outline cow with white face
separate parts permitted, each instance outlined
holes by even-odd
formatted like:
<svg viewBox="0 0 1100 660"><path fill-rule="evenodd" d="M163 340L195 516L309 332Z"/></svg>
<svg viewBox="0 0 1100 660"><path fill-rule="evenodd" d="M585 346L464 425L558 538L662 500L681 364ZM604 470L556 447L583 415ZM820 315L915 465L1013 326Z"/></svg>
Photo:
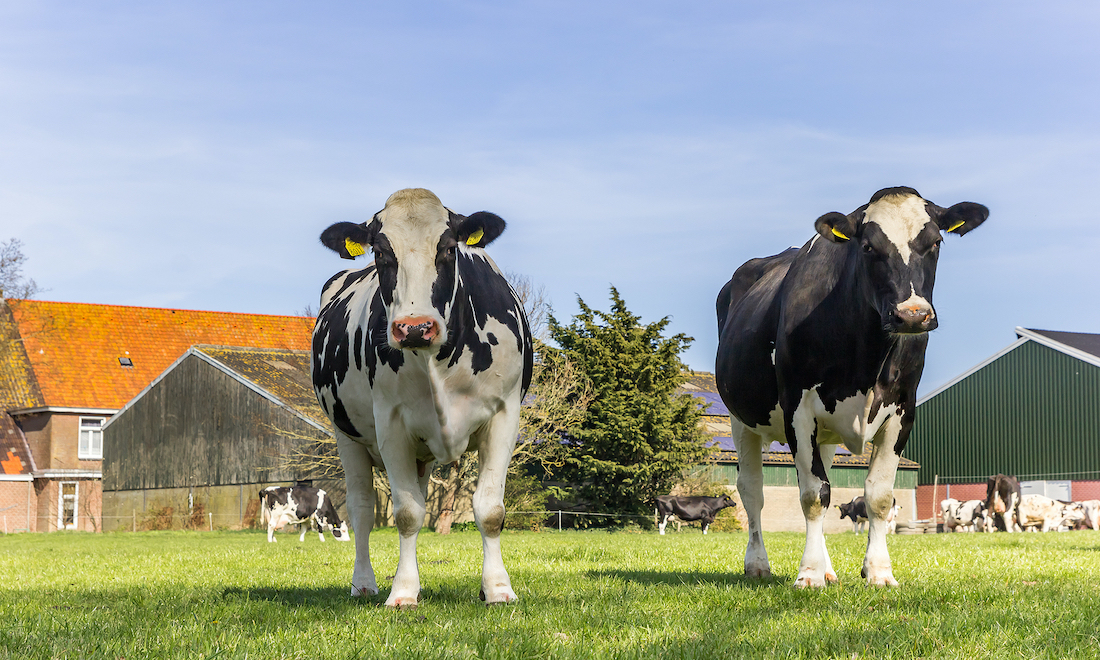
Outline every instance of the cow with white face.
<svg viewBox="0 0 1100 660"><path fill-rule="evenodd" d="M771 572L761 533L760 515L763 504L762 448L777 440L790 446L796 466L807 539L795 585L817 588L838 580L825 545L823 523L832 492L827 471L839 443L859 455L868 441L874 445L864 489L870 530L862 574L872 585L896 585L885 541L897 467L914 421L916 397L930 331L939 324L931 299L943 233L966 234L987 220L987 208L967 201L944 209L922 198L914 189L901 187L881 190L852 214L827 213L815 221L816 235L800 248L750 261L739 267L717 298L719 344L716 367L717 388L731 413L732 434L739 458L738 487L750 526L744 566L748 576L768 576Z"/></svg>
<svg viewBox="0 0 1100 660"><path fill-rule="evenodd" d="M394 192L383 209L363 224L337 223L322 232L322 243L349 260L372 248L375 260L364 268L340 272L325 285L313 338L313 381L320 403L335 425L337 445L347 480L349 518L356 533L356 560L352 580L353 596L379 593L369 554L369 535L374 519L373 467L383 468L388 476L399 539L399 560L387 606L416 606L420 589L415 540L424 522L427 483L434 464L455 462L467 451L478 451L480 469L472 506L483 543L482 598L489 604L517 599L502 559L499 539L505 516L503 496L506 473L516 441L521 400L532 379L532 341L522 305L484 248L501 234L506 224L498 216L483 211L466 217L445 208L433 193L419 188Z"/></svg>

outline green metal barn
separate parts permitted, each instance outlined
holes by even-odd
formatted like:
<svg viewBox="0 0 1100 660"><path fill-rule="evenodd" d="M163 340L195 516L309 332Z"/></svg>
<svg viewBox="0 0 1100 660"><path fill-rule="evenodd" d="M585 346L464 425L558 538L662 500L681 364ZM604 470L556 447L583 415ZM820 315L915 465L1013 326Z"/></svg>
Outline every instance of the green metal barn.
<svg viewBox="0 0 1100 660"><path fill-rule="evenodd" d="M986 477L999 473L1017 476L1025 494L1030 492L1079 501L1100 498L1100 334L1065 332L1016 328L1018 341L919 400L916 421L904 455L919 463L917 497L918 515L923 519L933 517L933 503L949 496L960 500L984 498Z"/></svg>

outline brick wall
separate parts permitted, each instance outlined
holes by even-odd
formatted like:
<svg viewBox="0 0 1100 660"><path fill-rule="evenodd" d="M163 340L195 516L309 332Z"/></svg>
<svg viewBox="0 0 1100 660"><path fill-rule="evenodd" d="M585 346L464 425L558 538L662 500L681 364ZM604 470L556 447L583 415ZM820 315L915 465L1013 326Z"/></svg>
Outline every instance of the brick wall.
<svg viewBox="0 0 1100 660"><path fill-rule="evenodd" d="M32 481L6 481L0 481L0 531L7 533L13 533L17 531L34 531L33 518L36 508L34 500L34 490Z"/></svg>
<svg viewBox="0 0 1100 660"><path fill-rule="evenodd" d="M1083 501L1096 499L1100 499L1100 480L1092 481L1076 481L1072 482L1072 496L1075 501Z"/></svg>

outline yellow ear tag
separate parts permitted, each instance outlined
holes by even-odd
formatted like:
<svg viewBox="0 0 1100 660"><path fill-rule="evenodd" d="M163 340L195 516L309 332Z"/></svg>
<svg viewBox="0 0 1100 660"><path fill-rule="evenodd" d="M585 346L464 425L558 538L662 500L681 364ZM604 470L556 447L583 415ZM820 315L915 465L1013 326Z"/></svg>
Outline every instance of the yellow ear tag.
<svg viewBox="0 0 1100 660"><path fill-rule="evenodd" d="M354 257L366 254L362 244L353 241L349 238L345 238L345 247L350 256Z"/></svg>
<svg viewBox="0 0 1100 660"><path fill-rule="evenodd" d="M848 236L845 235L834 227L835 228L831 228L832 233L839 238L844 241L850 240Z"/></svg>
<svg viewBox="0 0 1100 660"><path fill-rule="evenodd" d="M965 224L965 220L961 220L952 225L948 230L949 232L953 232L964 224Z"/></svg>
<svg viewBox="0 0 1100 660"><path fill-rule="evenodd" d="M478 244L482 240L484 233L483 229L479 229L469 236L465 241L467 245L473 246Z"/></svg>

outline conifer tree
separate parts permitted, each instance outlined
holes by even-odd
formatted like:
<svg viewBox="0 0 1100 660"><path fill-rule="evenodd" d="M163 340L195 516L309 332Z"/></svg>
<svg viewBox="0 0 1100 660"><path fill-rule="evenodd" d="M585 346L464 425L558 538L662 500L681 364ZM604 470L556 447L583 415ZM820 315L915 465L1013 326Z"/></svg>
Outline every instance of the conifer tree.
<svg viewBox="0 0 1100 660"><path fill-rule="evenodd" d="M584 418L568 427L569 453L558 475L571 483L576 503L595 511L624 514L623 518L605 518L585 523L618 525L636 521L648 527L652 520L632 516L651 516L653 497L666 494L685 469L699 463L710 453L698 424L701 413L695 397L674 392L684 381L684 366L679 357L694 339L683 334L663 337L669 318L642 325L639 317L629 312L617 289L610 287L611 311L604 312L590 308L578 297L581 310L567 326L550 317L550 335L588 384L592 398Z"/></svg>

